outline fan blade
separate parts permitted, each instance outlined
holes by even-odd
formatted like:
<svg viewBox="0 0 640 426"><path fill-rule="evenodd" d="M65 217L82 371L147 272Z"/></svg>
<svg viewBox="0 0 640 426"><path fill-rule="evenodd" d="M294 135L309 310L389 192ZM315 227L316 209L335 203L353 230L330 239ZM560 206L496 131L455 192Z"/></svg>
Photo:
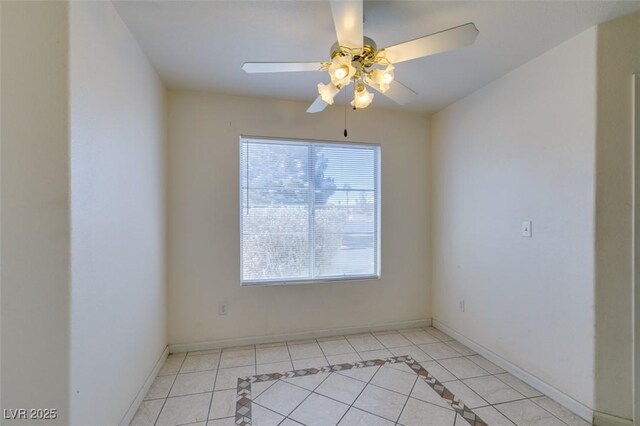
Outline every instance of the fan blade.
<svg viewBox="0 0 640 426"><path fill-rule="evenodd" d="M363 0L331 0L331 8L338 41L339 45L351 48L363 48Z"/></svg>
<svg viewBox="0 0 640 426"><path fill-rule="evenodd" d="M409 41L388 47L384 49L386 57L393 64L418 58L435 54L449 51L472 44L475 40L479 32L473 22L429 35Z"/></svg>
<svg viewBox="0 0 640 426"><path fill-rule="evenodd" d="M309 113L315 113L320 112L324 110L328 104L322 100L322 99L319 95L314 102L309 107L306 112Z"/></svg>
<svg viewBox="0 0 640 426"><path fill-rule="evenodd" d="M286 72L317 71L319 71L322 66L322 62L245 62L242 67L243 70L248 73L263 73Z"/></svg>
<svg viewBox="0 0 640 426"><path fill-rule="evenodd" d="M413 100L418 94L412 90L401 83L395 80L389 85L389 87L384 93L377 89L375 86L371 85L369 86L371 87L392 100L401 105L407 104Z"/></svg>

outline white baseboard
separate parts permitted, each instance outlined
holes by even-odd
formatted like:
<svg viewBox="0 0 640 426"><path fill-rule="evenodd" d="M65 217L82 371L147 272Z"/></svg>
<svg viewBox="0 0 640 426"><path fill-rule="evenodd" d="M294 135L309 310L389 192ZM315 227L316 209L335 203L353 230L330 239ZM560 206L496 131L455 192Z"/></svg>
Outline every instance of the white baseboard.
<svg viewBox="0 0 640 426"><path fill-rule="evenodd" d="M150 373L147 377L143 385L137 394L134 400L118 425L122 426L128 426L131 422L149 389L168 356L170 347L166 346Z"/></svg>
<svg viewBox="0 0 640 426"><path fill-rule="evenodd" d="M229 347L297 340L309 339L339 335L344 335L389 330L419 327L427 327L431 325L431 319L425 319L421 320L417 320L389 323L319 330L306 332L251 337L232 339L226 339L195 343L169 344L169 352L173 353L215 349Z"/></svg>
<svg viewBox="0 0 640 426"><path fill-rule="evenodd" d="M434 319L433 326L449 335L521 380L562 405L587 421L591 423L594 418L594 411L590 408L540 379L470 339L438 321ZM615 425L621 424L629 425L626 423L615 423ZM606 425L614 425L614 423L606 423Z"/></svg>
<svg viewBox="0 0 640 426"><path fill-rule="evenodd" d="M632 426L634 422L630 419L623 418L597 411L594 411L594 419L593 424L597 426Z"/></svg>

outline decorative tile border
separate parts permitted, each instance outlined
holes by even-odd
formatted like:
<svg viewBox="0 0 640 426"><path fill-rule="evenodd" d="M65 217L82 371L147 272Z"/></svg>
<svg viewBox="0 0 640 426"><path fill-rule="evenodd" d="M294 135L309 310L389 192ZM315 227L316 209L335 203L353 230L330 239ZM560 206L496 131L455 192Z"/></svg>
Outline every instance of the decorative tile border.
<svg viewBox="0 0 640 426"><path fill-rule="evenodd" d="M451 405L455 412L473 426L488 426L477 415L458 398L416 361L407 355L350 363L338 364L315 368L303 369L244 377L238 378L235 418L236 426L248 426L252 425L251 392L251 383L263 382L287 378L301 377L323 373L329 373L352 369L380 366L404 362L413 371L419 376L437 393Z"/></svg>

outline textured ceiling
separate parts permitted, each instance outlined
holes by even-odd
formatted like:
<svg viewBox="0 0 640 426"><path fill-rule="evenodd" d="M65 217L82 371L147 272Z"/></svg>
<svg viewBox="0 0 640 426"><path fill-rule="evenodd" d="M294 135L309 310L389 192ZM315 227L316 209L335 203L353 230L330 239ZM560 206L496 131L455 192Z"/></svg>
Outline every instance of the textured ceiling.
<svg viewBox="0 0 640 426"><path fill-rule="evenodd" d="M317 95L316 83L329 81L326 74L314 72L279 74L246 74L240 69L244 61L322 61L328 59L330 45L336 42L329 2L320 1L115 1L115 6L164 82L171 88L199 89L229 94L296 100L313 101ZM402 108L377 93L372 106L428 112L436 111L594 25L626 14L640 11L640 1L566 1L512 2L398 1L364 1L365 35L374 39L379 48L473 21L481 32L474 45L455 51L398 64L395 77L418 93L418 98Z"/></svg>

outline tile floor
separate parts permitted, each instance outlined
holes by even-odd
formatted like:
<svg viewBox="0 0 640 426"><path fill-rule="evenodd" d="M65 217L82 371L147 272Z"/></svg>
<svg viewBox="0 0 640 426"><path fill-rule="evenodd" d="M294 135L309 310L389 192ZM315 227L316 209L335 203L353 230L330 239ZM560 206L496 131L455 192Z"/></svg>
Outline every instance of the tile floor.
<svg viewBox="0 0 640 426"><path fill-rule="evenodd" d="M460 426L469 424L449 401L433 390L425 380L408 366L414 360L447 389L444 395L452 398L489 425L558 425L583 426L589 423L435 328L428 327L403 330L361 334L175 354L170 355L152 385L131 424L136 425L184 425L219 426L236 425L236 413L240 378L252 376L250 396L250 425L367 426L385 425ZM255 377L277 372L284 373L310 368L315 373L297 377L283 377L261 381ZM359 368L322 371L320 367L356 362ZM387 359L380 365L366 366L362 361ZM409 356L409 363L388 360Z"/></svg>

